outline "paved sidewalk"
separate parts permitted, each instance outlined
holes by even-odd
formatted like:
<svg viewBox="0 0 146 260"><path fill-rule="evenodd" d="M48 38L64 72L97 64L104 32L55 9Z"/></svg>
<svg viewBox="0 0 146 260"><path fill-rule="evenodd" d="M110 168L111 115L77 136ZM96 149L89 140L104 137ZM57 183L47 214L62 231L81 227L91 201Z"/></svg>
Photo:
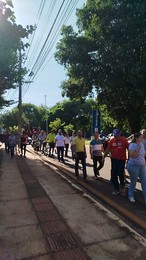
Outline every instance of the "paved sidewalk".
<svg viewBox="0 0 146 260"><path fill-rule="evenodd" d="M146 252L145 242L134 238L135 235L122 226L118 218L110 219L107 213L98 203L92 202L86 198L84 192L75 189L61 178L54 170L43 165L37 156L27 152L27 158L16 157L12 160L9 155L2 152L2 158L0 167L0 260L26 259L43 260L52 259L61 260L78 260L87 259L100 260L127 259L145 259Z"/></svg>
<svg viewBox="0 0 146 260"><path fill-rule="evenodd" d="M0 167L0 259L3 260L24 259L33 256L46 254L47 252L46 242L41 231L40 227L38 226L38 222L31 203L26 190L25 185L23 181L17 166L15 159L11 159L10 155L2 153L2 158Z"/></svg>

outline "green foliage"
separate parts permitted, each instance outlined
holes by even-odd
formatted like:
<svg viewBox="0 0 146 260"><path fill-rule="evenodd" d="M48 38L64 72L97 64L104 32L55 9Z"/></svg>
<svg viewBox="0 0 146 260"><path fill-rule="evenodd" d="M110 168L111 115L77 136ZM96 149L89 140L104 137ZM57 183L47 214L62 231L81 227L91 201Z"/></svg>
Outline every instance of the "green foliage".
<svg viewBox="0 0 146 260"><path fill-rule="evenodd" d="M56 105L49 110L48 115L48 121L51 122L55 120L57 119L55 118L60 118L62 123L63 121L65 125L66 126L72 124L75 128L76 129L83 129L87 132L91 132L91 122L92 108L93 102L92 100L88 100L85 102L81 104L79 100L78 100L72 99L74 100L66 100L62 102L57 103Z"/></svg>
<svg viewBox="0 0 146 260"><path fill-rule="evenodd" d="M3 1L0 1L0 107L7 105L7 106L12 102L4 100L3 93L4 95L5 91L11 88L16 88L17 85L19 80L20 72L22 78L26 72L25 68L20 71L19 70L19 51L17 51L21 49L23 50L28 46L27 42L25 45L22 41L24 38L28 38L29 34L34 30L33 26L28 26L24 29L21 25L17 25L15 22L15 18L13 10L12 12L13 5L11 0L7 0L5 4Z"/></svg>
<svg viewBox="0 0 146 260"><path fill-rule="evenodd" d="M64 126L64 132L68 133L70 136L73 131L74 133L74 127L71 123L69 124Z"/></svg>
<svg viewBox="0 0 146 260"><path fill-rule="evenodd" d="M99 106L98 102L92 99L88 99L81 105L79 100L66 100L58 103L47 111L48 116L49 128L56 131L60 128L66 132L70 134L74 131L81 129L85 132L87 136L91 136L92 116L92 109L97 107L100 109L101 119L101 129L106 132L110 132L116 127L127 132L129 132L128 124L126 120L118 121L112 117L111 117L106 105L101 105ZM46 129L46 108L42 106L39 107L31 104L23 104L22 107L23 112L22 115L22 125L24 129L35 127L39 127L41 129ZM16 129L18 126L18 109L16 106L12 111L4 113L0 117L0 122L4 129ZM144 109L143 114L143 127L141 128L146 128L146 109Z"/></svg>
<svg viewBox="0 0 146 260"><path fill-rule="evenodd" d="M58 44L57 48L56 57L59 63L64 65L67 70L68 80L62 83L63 94L71 98L78 98L83 101L89 94L92 94L92 88L96 89L99 104L105 104L108 110L110 116L127 127L128 126L132 132L139 131L143 124L142 113L146 99L146 46L145 19L146 1L140 0L130 1L132 0L121 0L117 1L113 0L88 0L82 9L77 11L79 33L75 33L71 27L63 27L62 34L62 38Z"/></svg>
<svg viewBox="0 0 146 260"><path fill-rule="evenodd" d="M61 121L61 119L60 118L56 118L54 121L50 122L49 127L54 130L57 131L58 129L62 129L62 127L63 127L65 123Z"/></svg>
<svg viewBox="0 0 146 260"><path fill-rule="evenodd" d="M43 107L38 107L32 104L23 104L22 107L22 112L23 110L22 117L22 124L23 128L32 127L40 127L41 129L45 129L45 121L44 116L45 118L46 109ZM1 115L1 122L3 126L4 129L8 129L11 127L17 127L18 125L18 109L17 107L13 109L11 110L13 111L7 112Z"/></svg>

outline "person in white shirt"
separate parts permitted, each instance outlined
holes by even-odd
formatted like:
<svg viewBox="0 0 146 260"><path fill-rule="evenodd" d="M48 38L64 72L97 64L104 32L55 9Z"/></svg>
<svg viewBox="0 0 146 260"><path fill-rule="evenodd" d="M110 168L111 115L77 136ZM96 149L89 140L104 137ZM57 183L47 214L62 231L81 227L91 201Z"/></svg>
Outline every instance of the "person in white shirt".
<svg viewBox="0 0 146 260"><path fill-rule="evenodd" d="M64 162L64 152L65 142L65 138L63 134L62 135L62 130L60 129L59 128L58 133L55 138L55 145L57 148L57 153L58 161Z"/></svg>
<svg viewBox="0 0 146 260"><path fill-rule="evenodd" d="M68 153L69 143L70 139L68 133L66 133L65 136L65 157L68 157Z"/></svg>

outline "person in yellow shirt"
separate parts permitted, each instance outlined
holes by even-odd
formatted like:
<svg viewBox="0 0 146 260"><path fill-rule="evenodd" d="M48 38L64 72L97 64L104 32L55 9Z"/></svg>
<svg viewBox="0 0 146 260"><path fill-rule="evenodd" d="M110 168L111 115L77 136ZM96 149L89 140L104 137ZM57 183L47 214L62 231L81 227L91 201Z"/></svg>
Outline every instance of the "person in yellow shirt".
<svg viewBox="0 0 146 260"><path fill-rule="evenodd" d="M49 143L49 156L54 156L55 141L55 135L54 130L50 130L52 131L47 135L46 140L47 143Z"/></svg>
<svg viewBox="0 0 146 260"><path fill-rule="evenodd" d="M85 180L87 178L86 165L86 154L85 139L83 137L83 132L80 130L78 130L77 135L74 139L73 144L73 153L75 160L75 176L79 177L79 170L78 172L79 168L78 170L79 161L81 161L83 169L83 176Z"/></svg>

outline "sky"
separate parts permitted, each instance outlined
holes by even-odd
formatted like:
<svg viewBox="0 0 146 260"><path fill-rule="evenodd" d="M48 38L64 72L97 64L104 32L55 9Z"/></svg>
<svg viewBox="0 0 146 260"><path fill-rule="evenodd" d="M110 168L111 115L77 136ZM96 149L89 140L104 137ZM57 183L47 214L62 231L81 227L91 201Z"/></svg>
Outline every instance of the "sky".
<svg viewBox="0 0 146 260"><path fill-rule="evenodd" d="M76 29L76 17L75 13L77 8L81 8L86 1L87 0L65 0L62 8L56 21L55 20L60 7L63 0L12 0L14 6L13 10L15 14L17 24L21 24L24 28L28 25L33 25L37 24L37 28L33 37L33 42L30 36L29 43L31 44L30 49L26 50L26 57L27 55L26 63L22 66L26 66L29 71L24 80L27 82L34 81L31 83L25 83L22 87L22 103L31 103L37 105L45 105L48 107L52 107L58 102L63 100L63 97L61 95L61 90L60 86L61 82L66 79L66 72L63 66L59 65L55 59L53 55L56 50L56 44L59 40L60 36L60 31L61 25L66 22L66 25L71 25ZM45 46L51 46L44 55L40 62L36 63L38 56L45 41L48 36L48 44ZM5 97L8 99L14 99L17 103L18 97L18 89L16 90L9 90ZM35 73L34 77L29 77L31 70ZM70 3L75 5L66 6ZM41 3L45 3L43 8ZM67 13L70 7L70 11L67 15ZM15 105L10 108L12 108L17 105Z"/></svg>

